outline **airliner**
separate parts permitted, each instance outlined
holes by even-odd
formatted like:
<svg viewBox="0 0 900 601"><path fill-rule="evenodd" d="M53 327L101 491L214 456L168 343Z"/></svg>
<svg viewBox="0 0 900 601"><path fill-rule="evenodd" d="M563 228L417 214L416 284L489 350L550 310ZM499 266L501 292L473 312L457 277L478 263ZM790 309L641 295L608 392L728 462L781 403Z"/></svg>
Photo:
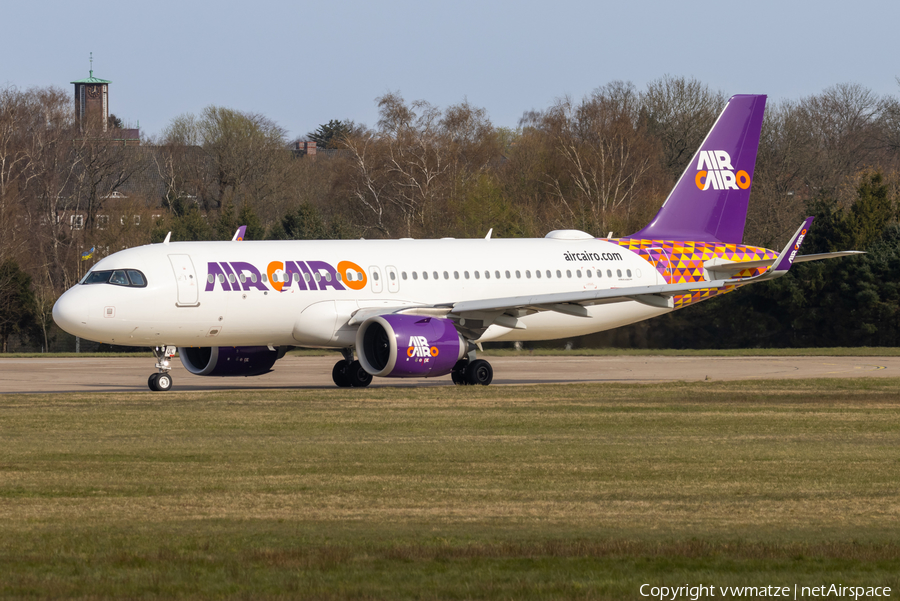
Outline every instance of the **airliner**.
<svg viewBox="0 0 900 601"><path fill-rule="evenodd" d="M797 256L813 218L806 219L781 252L741 244L766 100L765 95L735 95L728 103L652 222L629 238L599 238L578 230L556 230L539 239L483 239L292 241L242 241L241 231L229 242L165 242L123 250L98 261L82 280L61 296L53 308L54 321L69 334L107 344L152 347L157 367L147 381L151 391L172 389L171 362L177 352L187 372L199 376L253 376L266 373L292 347L338 349L343 354L331 372L338 387L366 387L375 376L400 378L449 376L455 385L489 385L494 375L490 363L477 357L483 342L549 340L594 333L655 317L751 284L783 276L795 262L846 256L856 251Z"/></svg>

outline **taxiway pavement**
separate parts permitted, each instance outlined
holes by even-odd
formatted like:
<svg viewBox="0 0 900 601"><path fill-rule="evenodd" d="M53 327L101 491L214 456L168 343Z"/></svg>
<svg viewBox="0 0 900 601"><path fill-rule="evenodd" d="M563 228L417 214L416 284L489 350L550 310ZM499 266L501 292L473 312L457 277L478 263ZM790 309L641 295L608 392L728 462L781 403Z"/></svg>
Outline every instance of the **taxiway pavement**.
<svg viewBox="0 0 900 601"><path fill-rule="evenodd" d="M494 369L493 385L595 382L621 382L642 383L676 381L826 378L900 377L900 357L817 357L803 356L779 357L612 356L530 356L487 357ZM148 391L147 378L155 371L153 355L144 358L0 358L0 393L121 392ZM173 360L173 391L294 389L298 388L332 388L331 370L339 355L319 357L286 356L275 364L274 371L261 376L246 378L215 378L194 376L185 370L178 359ZM449 375L430 379L375 378L371 386L452 386Z"/></svg>

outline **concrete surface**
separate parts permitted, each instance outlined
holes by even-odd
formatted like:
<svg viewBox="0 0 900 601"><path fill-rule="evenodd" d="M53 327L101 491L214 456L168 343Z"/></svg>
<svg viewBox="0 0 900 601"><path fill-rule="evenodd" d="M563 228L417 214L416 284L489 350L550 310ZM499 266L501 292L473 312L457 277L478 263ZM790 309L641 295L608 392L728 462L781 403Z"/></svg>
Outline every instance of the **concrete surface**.
<svg viewBox="0 0 900 601"><path fill-rule="evenodd" d="M900 377L900 357L763 357L563 356L543 357L488 357L494 369L493 385L581 382L647 382L717 380L826 378L881 377ZM147 358L58 358L0 359L0 394L20 393L97 392L146 391L148 376L155 371L153 357L148 353ZM233 389L254 390L333 387L331 370L339 355L325 357L305 357L287 356L275 364L274 371L266 375L248 378L214 378L193 376L186 371L176 358L172 372L175 391L224 390ZM371 386L451 386L450 376L431 379L376 378Z"/></svg>

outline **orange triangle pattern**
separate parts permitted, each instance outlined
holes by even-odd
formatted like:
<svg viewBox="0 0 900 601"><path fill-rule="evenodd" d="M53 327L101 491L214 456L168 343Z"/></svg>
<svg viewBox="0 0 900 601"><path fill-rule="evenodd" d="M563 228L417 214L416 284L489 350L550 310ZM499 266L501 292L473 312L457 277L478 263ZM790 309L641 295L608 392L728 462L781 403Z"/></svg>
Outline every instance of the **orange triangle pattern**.
<svg viewBox="0 0 900 601"><path fill-rule="evenodd" d="M703 263L709 259L718 258L730 261L753 261L777 258L776 252L763 248L736 244L623 238L608 240L641 256L656 267L667 283L684 283L705 281ZM741 285L730 285L718 289L697 291L673 297L674 305L676 309L732 291ZM763 273L766 268L750 268L740 272L739 277L751 277Z"/></svg>

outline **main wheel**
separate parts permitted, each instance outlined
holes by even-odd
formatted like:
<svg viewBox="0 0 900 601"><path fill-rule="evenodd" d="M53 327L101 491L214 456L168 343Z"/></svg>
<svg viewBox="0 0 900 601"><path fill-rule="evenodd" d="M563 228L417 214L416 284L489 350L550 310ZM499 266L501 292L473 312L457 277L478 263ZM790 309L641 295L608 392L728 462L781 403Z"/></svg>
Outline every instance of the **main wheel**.
<svg viewBox="0 0 900 601"><path fill-rule="evenodd" d="M333 366L332 376L334 383L339 387L349 387L352 385L349 377L349 363L345 360L340 360Z"/></svg>
<svg viewBox="0 0 900 601"><path fill-rule="evenodd" d="M159 373L156 382L156 390L163 392L170 390L173 384L172 377L167 373Z"/></svg>
<svg viewBox="0 0 900 601"><path fill-rule="evenodd" d="M466 368L466 380L471 385L480 385L487 386L492 382L493 372L491 365L486 360L478 359L470 363Z"/></svg>
<svg viewBox="0 0 900 601"><path fill-rule="evenodd" d="M356 387L367 387L372 382L373 376L364 370L361 364L358 360L354 360L350 365L347 371L351 386Z"/></svg>
<svg viewBox="0 0 900 601"><path fill-rule="evenodd" d="M450 373L452 381L455 385L467 385L466 372L467 360L459 360Z"/></svg>
<svg viewBox="0 0 900 601"><path fill-rule="evenodd" d="M158 373L154 373L149 376L148 381L148 386L151 391L158 391L159 389L157 385L157 381L160 374Z"/></svg>

